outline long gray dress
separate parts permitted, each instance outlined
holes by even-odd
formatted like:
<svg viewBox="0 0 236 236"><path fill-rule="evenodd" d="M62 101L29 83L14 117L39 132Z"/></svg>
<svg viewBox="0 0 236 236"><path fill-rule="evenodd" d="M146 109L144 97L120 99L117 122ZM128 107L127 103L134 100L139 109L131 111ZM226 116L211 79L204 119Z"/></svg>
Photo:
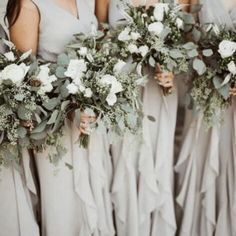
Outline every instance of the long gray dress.
<svg viewBox="0 0 236 236"><path fill-rule="evenodd" d="M198 236L202 235L207 236L218 235L216 236L224 235L231 236L236 235L235 223L236 221L235 207L236 175L236 165L235 161L236 153L236 145L235 134L236 128L235 124L236 120L235 111L236 113L235 97L232 106L225 112L224 119L224 123L220 126L216 126L207 131L204 126L202 117L192 117L190 121L187 129L185 138L176 168L178 175L178 192L177 201L183 211L183 215L179 235L184 236ZM228 10L225 3L231 1L215 0L202 0L203 6L200 15L200 19L201 23L215 23L219 25L224 25L231 29L235 29L236 10ZM235 1L231 0L232 4Z"/></svg>
<svg viewBox="0 0 236 236"><path fill-rule="evenodd" d="M21 168L21 172L13 167L15 165L11 165L8 167L1 167L0 172L0 236L7 236L5 235L14 236L39 236L39 229L34 212L34 207L32 201L36 196L36 189L31 172L30 167L30 157L28 151L24 149L23 154L23 158ZM0 26L0 37L5 38L6 35L1 25ZM4 47L0 42L0 52L4 52Z"/></svg>
<svg viewBox="0 0 236 236"><path fill-rule="evenodd" d="M39 176L41 195L42 235L47 236L92 236L90 235L112 236L114 233L112 221L112 210L109 192L110 176L110 165L109 146L106 137L96 133L91 136L91 142L88 150L81 149L76 141L78 140L79 131L73 123L67 125L64 130L63 145L67 148L67 152L60 163L56 167L48 161L48 156L51 150L49 148L42 153L35 154L35 158ZM64 47L72 38L73 34L81 32L85 33L89 33L93 25L97 26L97 21L94 14L86 0L77 0L78 12L79 18L77 18L65 10L61 8L52 0L34 0L40 12L41 19L40 24L39 39L38 56L46 60L54 61L57 55L63 51ZM68 168L68 163L72 168Z"/></svg>
<svg viewBox="0 0 236 236"><path fill-rule="evenodd" d="M115 208L115 212L118 236L146 236L150 235L155 236L168 236L175 235L176 227L173 196L173 159L174 141L177 107L177 93L175 92L171 95L166 97L162 95L161 89L157 83L153 78L155 74L149 68L147 72L151 78L143 91L143 98L144 114L152 116L156 118L156 122L152 122L145 118L143 122L143 139L141 145L139 139L131 135L126 135L120 143L112 146L112 155L114 166L114 179L112 189L112 197ZM109 23L113 26L117 25L118 21L125 17L124 10L124 4L118 0L111 0L109 11ZM145 3L145 1L140 1L140 3ZM132 3L127 0L126 2Z"/></svg>

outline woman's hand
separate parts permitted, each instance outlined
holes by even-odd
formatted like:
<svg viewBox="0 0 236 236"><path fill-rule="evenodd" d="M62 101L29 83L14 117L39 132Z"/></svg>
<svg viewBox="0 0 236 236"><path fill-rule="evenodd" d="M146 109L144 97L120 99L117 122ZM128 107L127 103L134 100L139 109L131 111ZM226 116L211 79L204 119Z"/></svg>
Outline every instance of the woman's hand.
<svg viewBox="0 0 236 236"><path fill-rule="evenodd" d="M174 74L172 72L166 71L162 72L160 66L158 63L156 70L156 74L155 78L158 82L158 84L164 88L164 92L171 93L173 90L174 84L173 80L174 82Z"/></svg>
<svg viewBox="0 0 236 236"><path fill-rule="evenodd" d="M90 124L94 123L96 121L96 117L95 116L91 116L85 113L86 112L81 112L81 116L80 129L79 129L81 134L83 134L90 135L91 133L91 131Z"/></svg>

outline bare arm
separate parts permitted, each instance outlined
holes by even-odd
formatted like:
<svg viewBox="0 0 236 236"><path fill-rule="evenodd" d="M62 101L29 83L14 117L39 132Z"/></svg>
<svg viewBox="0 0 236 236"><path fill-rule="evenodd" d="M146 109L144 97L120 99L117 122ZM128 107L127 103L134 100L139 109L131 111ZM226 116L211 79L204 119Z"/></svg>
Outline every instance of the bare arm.
<svg viewBox="0 0 236 236"><path fill-rule="evenodd" d="M18 49L23 52L32 49L33 53L35 54L37 53L38 41L39 24L40 20L40 17L37 6L31 1L29 0L22 0L21 11L17 20L14 25L10 27L10 37L11 41L15 44Z"/></svg>
<svg viewBox="0 0 236 236"><path fill-rule="evenodd" d="M108 22L108 12L109 4L109 0L96 0L96 7L95 9L96 15L98 19L99 23L103 23Z"/></svg>

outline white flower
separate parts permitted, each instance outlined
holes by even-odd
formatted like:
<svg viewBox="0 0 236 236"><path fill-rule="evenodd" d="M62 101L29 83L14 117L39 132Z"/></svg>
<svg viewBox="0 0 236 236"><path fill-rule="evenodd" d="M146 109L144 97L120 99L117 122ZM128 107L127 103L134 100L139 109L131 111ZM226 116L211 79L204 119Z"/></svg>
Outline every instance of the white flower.
<svg viewBox="0 0 236 236"><path fill-rule="evenodd" d="M139 49L139 53L143 56L141 57L145 57L149 50L148 46L144 45L145 46L140 46Z"/></svg>
<svg viewBox="0 0 236 236"><path fill-rule="evenodd" d="M79 54L82 56L86 56L88 51L87 47L81 47L79 51Z"/></svg>
<svg viewBox="0 0 236 236"><path fill-rule="evenodd" d="M65 76L69 77L73 79L81 78L84 74L85 71L86 73L87 67L86 63L83 59L77 60L79 59L72 59L69 64L66 73L65 71Z"/></svg>
<svg viewBox="0 0 236 236"><path fill-rule="evenodd" d="M136 32L132 32L130 33L131 39L135 41L141 37L142 36L138 33Z"/></svg>
<svg viewBox="0 0 236 236"><path fill-rule="evenodd" d="M129 44L127 48L131 54L134 53L138 53L138 49L136 45L131 43L132 44Z"/></svg>
<svg viewBox="0 0 236 236"><path fill-rule="evenodd" d="M101 83L109 85L111 85L111 89L110 92L107 97L106 100L108 104L108 105L112 106L116 103L117 99L116 94L117 93L121 92L123 90L122 85L119 81L117 81L116 77L115 77L111 75L107 74L108 75L104 75L101 79Z"/></svg>
<svg viewBox="0 0 236 236"><path fill-rule="evenodd" d="M127 41L131 39L130 33L130 29L126 27L118 36L118 40L121 41Z"/></svg>
<svg viewBox="0 0 236 236"><path fill-rule="evenodd" d="M113 72L116 73L120 73L126 64L127 63L122 60L118 60L118 62L114 65Z"/></svg>
<svg viewBox="0 0 236 236"><path fill-rule="evenodd" d="M50 69L49 69L47 65L42 65L41 67L40 65L40 70L38 76L37 74L37 78L41 83L46 84L48 82Z"/></svg>
<svg viewBox="0 0 236 236"><path fill-rule="evenodd" d="M14 53L10 51L10 52L5 53L4 56L8 59L6 60L12 61L16 60L15 59Z"/></svg>
<svg viewBox="0 0 236 236"><path fill-rule="evenodd" d="M88 98L92 97L93 93L91 89L90 88L86 88L84 92L84 96Z"/></svg>
<svg viewBox="0 0 236 236"><path fill-rule="evenodd" d="M236 51L236 42L233 42L228 40L224 40L219 44L219 48L218 52L220 53L222 58L226 58L232 56Z"/></svg>
<svg viewBox="0 0 236 236"><path fill-rule="evenodd" d="M157 3L156 5L155 3L154 16L157 21L163 21L164 17L164 14L167 14L169 11L169 4L165 3Z"/></svg>
<svg viewBox="0 0 236 236"><path fill-rule="evenodd" d="M148 27L148 31L155 34L156 35L160 35L162 32L164 28L164 25L160 22L153 22L155 23L151 23Z"/></svg>
<svg viewBox="0 0 236 236"><path fill-rule="evenodd" d="M183 20L179 18L176 19L176 24L179 29L182 29L184 24Z"/></svg>
<svg viewBox="0 0 236 236"><path fill-rule="evenodd" d="M236 66L234 62L235 61L231 61L228 65L228 70L229 70L231 74L236 75Z"/></svg>
<svg viewBox="0 0 236 236"><path fill-rule="evenodd" d="M78 90L78 85L77 87L74 83L70 83L72 84L67 85L67 89L70 95L71 94L76 94L77 93L79 89Z"/></svg>
<svg viewBox="0 0 236 236"><path fill-rule="evenodd" d="M47 84L42 85L39 90L39 94L43 94L51 92L53 89L53 87L51 83L47 83Z"/></svg>
<svg viewBox="0 0 236 236"><path fill-rule="evenodd" d="M30 66L25 66L27 65L23 63L19 64L21 65L13 64L6 66L0 74L0 80L10 80L15 84L18 86L20 86L29 70Z"/></svg>

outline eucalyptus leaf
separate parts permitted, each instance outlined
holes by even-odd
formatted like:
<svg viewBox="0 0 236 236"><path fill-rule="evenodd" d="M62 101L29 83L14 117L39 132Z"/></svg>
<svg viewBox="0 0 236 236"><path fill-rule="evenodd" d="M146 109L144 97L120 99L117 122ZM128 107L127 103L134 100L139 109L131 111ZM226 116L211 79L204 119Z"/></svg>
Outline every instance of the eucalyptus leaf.
<svg viewBox="0 0 236 236"><path fill-rule="evenodd" d="M193 63L193 67L197 72L199 75L203 75L206 71L206 67L205 63L201 60L197 58L195 59L194 59Z"/></svg>
<svg viewBox="0 0 236 236"><path fill-rule="evenodd" d="M202 51L202 52L205 57L209 57L213 55L213 50L211 49L206 49Z"/></svg>
<svg viewBox="0 0 236 236"><path fill-rule="evenodd" d="M59 78L65 78L66 76L65 75L66 69L64 67L60 66L58 67L57 67L55 75Z"/></svg>
<svg viewBox="0 0 236 236"><path fill-rule="evenodd" d="M43 103L43 105L46 109L50 111L54 110L57 105L59 105L59 100L57 98L54 98L50 99L47 101Z"/></svg>
<svg viewBox="0 0 236 236"><path fill-rule="evenodd" d="M188 51L188 54L189 58L193 58L197 56L198 56L198 51L195 49Z"/></svg>
<svg viewBox="0 0 236 236"><path fill-rule="evenodd" d="M156 67L156 62L152 56L150 56L149 59L149 65L153 67Z"/></svg>
<svg viewBox="0 0 236 236"><path fill-rule="evenodd" d="M57 64L61 66L67 66L69 64L70 60L68 56L64 53L62 54L60 54L57 59Z"/></svg>
<svg viewBox="0 0 236 236"><path fill-rule="evenodd" d="M24 138L26 136L27 132L26 128L22 127L20 127L17 129L17 133L20 138Z"/></svg>
<svg viewBox="0 0 236 236"><path fill-rule="evenodd" d="M47 123L47 121L44 121L37 126L31 131L32 134L36 133L40 133L44 131L46 127Z"/></svg>
<svg viewBox="0 0 236 236"><path fill-rule="evenodd" d="M59 111L58 110L54 110L48 122L46 123L50 125L51 124L55 123L57 117L59 113Z"/></svg>
<svg viewBox="0 0 236 236"><path fill-rule="evenodd" d="M20 105L17 111L17 113L20 119L23 120L28 120L29 119L28 115L29 111L30 110L26 109L24 105Z"/></svg>
<svg viewBox="0 0 236 236"><path fill-rule="evenodd" d="M46 138L47 136L47 134L44 130L43 132L37 133L32 133L30 136L31 139L36 140L41 140Z"/></svg>

